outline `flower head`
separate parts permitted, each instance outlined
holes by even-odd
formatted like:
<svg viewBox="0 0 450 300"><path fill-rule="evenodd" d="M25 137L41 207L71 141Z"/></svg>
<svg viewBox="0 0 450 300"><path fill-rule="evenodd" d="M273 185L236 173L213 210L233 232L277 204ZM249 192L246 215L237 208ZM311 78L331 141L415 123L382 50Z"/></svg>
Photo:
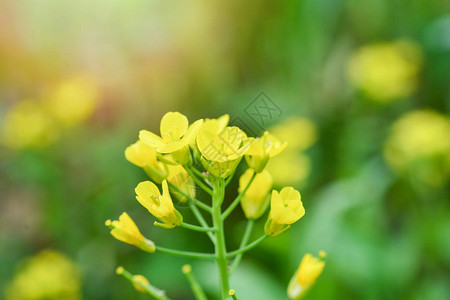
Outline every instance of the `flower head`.
<svg viewBox="0 0 450 300"><path fill-rule="evenodd" d="M126 159L135 165L143 168L152 180L158 183L161 183L163 179L167 176L167 172L164 164L157 160L157 152L150 146L146 144L141 141L137 141L137 142L127 147L125 151L125 155Z"/></svg>
<svg viewBox="0 0 450 300"><path fill-rule="evenodd" d="M279 193L274 190L272 191L271 206L269 217L265 225L265 230L266 234L275 237L280 235L290 228L290 225L294 223L302 217L305 213L300 193L292 187L285 187Z"/></svg>
<svg viewBox="0 0 450 300"><path fill-rule="evenodd" d="M421 50L415 43L408 41L399 41L391 43L382 43L365 46L356 51L352 57L349 64L349 72L350 78L354 84L368 95L372 99L381 102L387 102L399 98L408 96L416 89L417 83L417 78L421 65Z"/></svg>
<svg viewBox="0 0 450 300"><path fill-rule="evenodd" d="M385 143L384 152L385 157L390 166L400 173L410 173L415 176L420 180L431 185L440 185L444 183L450 174L450 119L446 116L431 110L418 110L407 113L394 123L390 135Z"/></svg>
<svg viewBox="0 0 450 300"><path fill-rule="evenodd" d="M154 148L158 153L172 153L175 159L180 163L185 164L190 161L190 155L188 145L194 142L197 130L204 120L198 120L189 126L188 120L185 116L178 112L168 112L163 117L160 124L160 129L161 137L147 130L140 130L139 139L143 142Z"/></svg>
<svg viewBox="0 0 450 300"><path fill-rule="evenodd" d="M272 187L272 177L268 171L265 170L257 174L242 198L240 202L246 218L251 219L258 219L265 211L269 203L270 198L269 193ZM249 169L240 177L239 184L239 193L243 192L246 187L251 179L255 171Z"/></svg>
<svg viewBox="0 0 450 300"><path fill-rule="evenodd" d="M53 250L44 250L34 256L27 259L19 265L18 271L11 283L6 287L6 300L27 300L42 299L57 300L61 299L74 300L82 299L80 291L81 285L80 273L78 268L73 261L61 253Z"/></svg>
<svg viewBox="0 0 450 300"><path fill-rule="evenodd" d="M226 126L226 123L219 119L213 119L203 123L197 134L197 146L202 156L202 162L205 168L211 173L216 176L223 177L227 177L236 167L249 147L250 145L250 141L242 130L237 127Z"/></svg>
<svg viewBox="0 0 450 300"><path fill-rule="evenodd" d="M281 153L287 146L287 142L281 142L274 136L270 134L266 131L263 136L259 138L253 139L247 152L246 153L245 158L250 168L254 169L256 172L260 172L264 169L270 158L274 157Z"/></svg>
<svg viewBox="0 0 450 300"><path fill-rule="evenodd" d="M181 165L167 165L168 169L168 173L167 180L176 187L183 192L192 198L195 198L196 192L196 187L193 179ZM184 195L176 191L172 191L172 194L180 201L184 203L188 200Z"/></svg>
<svg viewBox="0 0 450 300"><path fill-rule="evenodd" d="M181 224L183 220L182 215L175 209L171 198L169 192L167 181L163 179L162 186L163 191L162 196L157 186L153 183L149 181L146 181L139 183L135 190L136 194L137 194L136 198L139 202L142 205L155 217L161 221L162 223L155 222L155 225L166 228L173 228Z"/></svg>
<svg viewBox="0 0 450 300"><path fill-rule="evenodd" d="M117 239L125 243L136 246L142 250L150 253L155 252L155 248L154 243L150 240L146 239L141 233L136 225L129 215L125 212L123 212L119 219L114 221L108 220L105 223L105 225L111 228L111 235Z"/></svg>
<svg viewBox="0 0 450 300"><path fill-rule="evenodd" d="M323 260L326 255L324 251L319 251L319 258L315 257L310 254L305 254L296 272L292 278L289 284L288 289L288 295L290 298L295 300L303 298L312 285L313 285L322 272L325 266L325 262Z"/></svg>

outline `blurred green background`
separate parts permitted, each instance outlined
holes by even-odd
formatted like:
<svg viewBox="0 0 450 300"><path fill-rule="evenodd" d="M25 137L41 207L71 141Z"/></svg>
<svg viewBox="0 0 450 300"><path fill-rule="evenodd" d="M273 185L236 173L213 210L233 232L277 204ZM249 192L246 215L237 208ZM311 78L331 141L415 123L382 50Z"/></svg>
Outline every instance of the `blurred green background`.
<svg viewBox="0 0 450 300"><path fill-rule="evenodd" d="M134 274L143 274L155 285L166 290L173 299L194 299L180 270L187 260L157 253L149 255L113 239L103 222L127 210L145 234L161 245L187 250L212 251L207 237L181 229L169 231L152 226L153 219L134 198L134 187L146 178L143 171L124 160L124 148L137 140L139 129L158 131L159 121L166 111L180 111L191 120L228 114L250 134L273 129L289 141L288 150L270 165L277 189L290 184L300 189L307 214L284 236L269 239L247 254L231 281L241 299L286 299L286 287L305 252L327 251L326 267L307 299L450 299L450 203L449 194L450 160L450 2L443 0L396 0L208 1L100 0L94 1L28 0L4 0L0 2L0 288L2 299L36 299L38 276L50 276L44 259L34 260L35 271L24 272L28 259L49 248L65 257L48 259L53 268L67 264L70 279L53 278L56 286L74 280L72 291L60 299L146 299L113 271L121 264ZM281 111L262 121L247 112L262 90ZM192 261L193 269L212 298L217 284L214 263ZM239 207L226 224L228 248L237 248L246 222ZM28 298L14 297L12 290L19 286L31 290ZM231 201L237 193L237 177L229 188L226 201ZM264 220L259 220L254 238L261 234ZM188 221L191 217L187 208L179 208Z"/></svg>

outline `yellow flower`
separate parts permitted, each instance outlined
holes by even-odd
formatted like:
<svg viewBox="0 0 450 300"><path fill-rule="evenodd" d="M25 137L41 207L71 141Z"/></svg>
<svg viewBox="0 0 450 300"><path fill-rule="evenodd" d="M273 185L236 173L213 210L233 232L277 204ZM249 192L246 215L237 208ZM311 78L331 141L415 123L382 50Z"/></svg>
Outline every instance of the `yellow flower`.
<svg viewBox="0 0 450 300"><path fill-rule="evenodd" d="M409 172L424 182L433 185L440 185L444 183L448 177L450 172L450 119L446 116L436 112L428 110L420 110L407 113L394 123L390 135L385 143L384 154L387 161L395 170L401 173L405 172Z"/></svg>
<svg viewBox="0 0 450 300"><path fill-rule="evenodd" d="M367 94L374 100L381 102L388 102L395 99L408 96L417 88L417 78L421 65L421 51L417 44L409 41L398 41L391 43L382 43L365 46L357 50L351 58L349 65L349 72L350 78L355 85Z"/></svg>
<svg viewBox="0 0 450 300"><path fill-rule="evenodd" d="M133 144L126 148L125 153L126 159L135 165L140 167L144 169L144 170L152 180L160 184L164 178L165 179L167 175L167 171L165 165L161 162L157 160L157 152L151 147L141 141L138 141L134 144Z"/></svg>
<svg viewBox="0 0 450 300"><path fill-rule="evenodd" d="M175 166L171 165L167 165L168 169L168 173L167 180L183 192L188 195L192 198L195 198L196 192L196 188L195 183L193 179L180 164ZM172 191L172 194L182 202L185 203L188 199L182 194L176 191Z"/></svg>
<svg viewBox="0 0 450 300"><path fill-rule="evenodd" d="M57 300L61 299L74 300L81 299L80 290L81 286L80 273L74 262L61 253L53 250L45 250L28 259L24 262L20 264L20 268L11 283L9 283L6 289L6 300L27 300L46 299Z"/></svg>
<svg viewBox="0 0 450 300"><path fill-rule="evenodd" d="M295 116L286 119L281 122L273 127L270 128L269 131L280 140L287 141L289 146L285 151L303 151L312 146L317 140L317 128L315 124L310 120L306 118Z"/></svg>
<svg viewBox="0 0 450 300"><path fill-rule="evenodd" d="M305 213L300 193L292 187L285 187L279 193L275 190L272 191L271 204L271 208L269 216L265 226L265 234L275 237L280 235L290 228L290 225L294 223L302 217Z"/></svg>
<svg viewBox="0 0 450 300"><path fill-rule="evenodd" d="M256 173L260 172L264 169L270 158L274 157L281 153L287 146L287 142L281 142L268 132L266 130L262 137L250 140L252 141L248 150L246 153L245 158L250 168L252 168Z"/></svg>
<svg viewBox="0 0 450 300"><path fill-rule="evenodd" d="M288 289L288 294L289 298L295 300L303 298L311 287L315 282L322 272L325 266L325 262L323 260L326 255L324 251L319 251L319 258L314 257L310 254L305 254L296 272L292 278L289 284Z"/></svg>
<svg viewBox="0 0 450 300"><path fill-rule="evenodd" d="M2 143L9 147L18 149L40 147L46 146L55 140L59 134L59 130L58 126L55 122L42 107L37 101L26 100L19 103L9 111L7 113L1 123L1 127Z"/></svg>
<svg viewBox="0 0 450 300"><path fill-rule="evenodd" d="M50 114L61 123L68 126L74 125L82 122L91 116L98 104L99 96L99 91L92 81L86 78L78 77L63 82L57 85L50 93L47 99L44 100L44 104Z"/></svg>
<svg viewBox="0 0 450 300"><path fill-rule="evenodd" d="M202 155L202 163L206 170L218 177L227 177L237 166L250 145L250 139L248 139L245 133L237 127L225 127L225 121L218 119L213 119L203 123L203 124L199 129L197 135L197 145L198 149Z"/></svg>
<svg viewBox="0 0 450 300"><path fill-rule="evenodd" d="M155 225L165 228L173 228L181 224L183 220L182 215L174 208L172 200L170 196L167 181L163 179L162 186L163 193L161 194L158 188L154 183L147 181L139 183L135 190L136 194L137 194L136 198L139 202L142 205L155 217L164 223L155 222Z"/></svg>
<svg viewBox="0 0 450 300"><path fill-rule="evenodd" d="M137 247L144 251L152 253L155 252L155 248L154 243L150 240L146 239L141 233L136 225L129 215L124 211L117 222L117 220L112 221L108 219L105 223L105 225L111 228L111 235L117 239L123 242Z"/></svg>
<svg viewBox="0 0 450 300"><path fill-rule="evenodd" d="M266 210L270 200L269 193L272 187L272 177L268 171L264 170L256 175L253 181L247 190L242 198L240 203L245 215L249 219L258 219ZM241 193L245 188L248 184L254 173L254 170L248 169L240 178L238 192Z"/></svg>
<svg viewBox="0 0 450 300"><path fill-rule="evenodd" d="M289 145L282 154L270 159L266 167L273 177L275 185L282 186L291 185L295 186L300 184L306 180L310 172L311 159L302 152L313 145L317 139L317 130L316 126L311 120L301 117L290 117L268 130L281 140L286 141Z"/></svg>
<svg viewBox="0 0 450 300"><path fill-rule="evenodd" d="M203 122L203 120L198 120L190 126L187 117L178 112L168 112L162 118L160 126L161 137L160 137L149 131L145 130L140 130L139 139L143 142L154 148L158 153L171 153L174 159L181 164L188 164L191 159L188 145L193 143L195 139L196 133L199 127Z"/></svg>

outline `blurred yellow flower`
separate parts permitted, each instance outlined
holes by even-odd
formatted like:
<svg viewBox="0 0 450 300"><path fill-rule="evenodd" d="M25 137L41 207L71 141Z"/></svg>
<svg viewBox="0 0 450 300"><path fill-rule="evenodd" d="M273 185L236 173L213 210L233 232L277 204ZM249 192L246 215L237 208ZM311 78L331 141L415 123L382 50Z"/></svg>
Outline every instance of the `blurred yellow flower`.
<svg viewBox="0 0 450 300"><path fill-rule="evenodd" d="M165 228L173 228L181 224L183 220L182 215L175 209L171 198L169 192L167 181L163 179L162 186L163 193L161 194L158 188L154 183L147 181L139 183L135 190L136 194L137 194L136 198L139 202L142 205L155 217L164 223L155 222L155 225Z"/></svg>
<svg viewBox="0 0 450 300"><path fill-rule="evenodd" d="M149 131L145 130L140 130L139 139L143 142L154 148L158 153L171 153L175 160L182 164L186 164L190 162L190 154L188 145L193 143L198 129L203 122L203 120L198 120L189 126L189 121L185 116L178 112L168 112L163 117L160 124L161 137L160 137Z"/></svg>
<svg viewBox="0 0 450 300"><path fill-rule="evenodd" d="M289 146L278 156L270 159L266 167L266 168L274 178L274 184L281 186L292 185L297 185L305 180L309 176L311 162L309 157L302 152L315 143L317 139L317 129L314 123L308 119L300 117L291 117L271 128L270 131L281 140L286 141Z"/></svg>
<svg viewBox="0 0 450 300"><path fill-rule="evenodd" d="M168 169L168 173L167 180L176 187L186 194L192 198L195 198L196 194L196 187L193 179L181 165L177 165L175 166L171 165L167 165ZM182 202L187 202L188 199L182 194L172 190L172 194Z"/></svg>
<svg viewBox="0 0 450 300"><path fill-rule="evenodd" d="M290 228L290 225L299 220L305 213L300 193L292 187L285 187L279 192L275 190L272 191L271 204L271 208L269 216L265 226L265 234L275 237L280 235Z"/></svg>
<svg viewBox="0 0 450 300"><path fill-rule="evenodd" d="M318 136L316 125L310 120L306 118L294 116L295 117L289 117L273 127L268 130L280 140L287 141L289 146L285 151L301 151L305 150L313 145L317 140L317 134Z"/></svg>
<svg viewBox="0 0 450 300"><path fill-rule="evenodd" d="M37 101L26 100L19 103L10 110L9 110L1 123L2 144L9 147L17 149L39 147L46 146L55 140L59 134L59 130L58 126L52 118L46 112Z"/></svg>
<svg viewBox="0 0 450 300"><path fill-rule="evenodd" d="M421 67L422 56L421 51L418 45L411 41L397 41L397 42L373 44L362 47L355 52L350 59L348 68L350 78L353 84L359 88L375 101L386 102L408 96L414 92L417 86L417 77Z"/></svg>
<svg viewBox="0 0 450 300"><path fill-rule="evenodd" d="M225 123L223 119L213 119L203 123L197 134L197 145L198 149L202 155L202 162L205 169L214 175L220 177L227 177L237 166L245 153L247 152L250 145L250 140L242 130L237 127L226 127Z"/></svg>
<svg viewBox="0 0 450 300"><path fill-rule="evenodd" d="M296 272L292 278L289 284L288 289L288 294L289 298L296 300L304 297L310 288L315 282L322 272L325 266L325 262L323 260L326 255L324 251L320 251L319 258L315 257L310 254L305 254Z"/></svg>
<svg viewBox="0 0 450 300"><path fill-rule="evenodd" d="M448 178L450 171L450 120L448 116L429 110L420 110L407 113L394 123L384 148L384 154L387 161L394 169L400 172L410 171L423 181L433 185L440 185Z"/></svg>
<svg viewBox="0 0 450 300"><path fill-rule="evenodd" d="M157 153L154 148L146 144L141 141L138 141L134 144L133 144L126 148L125 153L126 159L135 165L140 167L144 169L148 176L154 181L160 184L164 178L165 179L167 175L167 171L165 165L161 162L157 160Z"/></svg>
<svg viewBox="0 0 450 300"><path fill-rule="evenodd" d="M7 285L6 292L6 300L58 300L62 299L69 300L74 300L81 299L80 292L80 274L76 265L67 257L61 253L53 250L45 250L26 260L20 267L12 282Z"/></svg>
<svg viewBox="0 0 450 300"><path fill-rule="evenodd" d="M272 187L272 177L268 171L264 170L262 172L257 174L249 187L242 198L240 202L246 218L251 219L258 219L266 210L270 200L269 193ZM245 188L248 184L252 177L255 171L248 169L240 178L238 192L241 193Z"/></svg>
<svg viewBox="0 0 450 300"><path fill-rule="evenodd" d="M287 142L281 142L274 136L265 131L262 137L253 139L251 139L251 143L249 148L245 156L248 166L257 172L260 172L264 169L268 162L270 158L274 157L281 153L287 146Z"/></svg>
<svg viewBox="0 0 450 300"><path fill-rule="evenodd" d="M91 116L98 104L99 100L99 92L94 82L86 78L78 77L64 81L51 90L48 96L44 101L44 105L50 114L63 125L70 126L81 123Z"/></svg>
<svg viewBox="0 0 450 300"><path fill-rule="evenodd" d="M115 220L111 222L111 220L106 220L105 225L111 228L111 235L117 239L123 242L137 247L144 251L152 253L155 252L155 248L154 243L150 240L146 239L141 233L136 225L129 215L124 211L119 218L119 221Z"/></svg>

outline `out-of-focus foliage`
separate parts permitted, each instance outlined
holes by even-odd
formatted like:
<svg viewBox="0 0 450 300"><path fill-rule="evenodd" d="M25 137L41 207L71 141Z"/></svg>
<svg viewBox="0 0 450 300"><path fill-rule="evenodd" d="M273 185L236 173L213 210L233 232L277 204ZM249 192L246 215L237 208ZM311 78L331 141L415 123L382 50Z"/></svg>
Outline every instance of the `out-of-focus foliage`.
<svg viewBox="0 0 450 300"><path fill-rule="evenodd" d="M210 252L208 241L183 229L172 230L170 237L163 229L154 228L147 212L140 209L134 197L135 183L147 179L144 171L125 161L124 149L138 139L136 132L143 128L158 133L159 120L166 111L181 111L191 120L230 113L230 124L237 124L251 137L267 130L290 145L267 166L278 189L290 185L300 190L306 213L292 231L249 252L231 281L240 299L286 299L286 288L304 253L328 252L326 266L307 299L449 299L450 241L449 165L450 61L450 4L443 0L386 0L218 1L101 0L97 1L7 0L0 4L0 294L21 274L20 262L48 248L56 249L76 264L81 276L81 299L143 299L141 295L114 273L116 265L125 265L133 273L141 272L151 283L170 291L175 299L191 299L188 284L179 269L187 261L162 254L146 254L111 239L103 221L126 210L140 225L142 234L173 248ZM227 220L227 248L237 249L244 227L241 210ZM200 280L213 295L217 279L210 276L213 265L205 262L191 263ZM226 194L234 196L242 170L238 171ZM265 107L258 96L263 90L270 99ZM187 208L182 205L176 207L184 216ZM199 198L208 198L196 190Z"/></svg>

